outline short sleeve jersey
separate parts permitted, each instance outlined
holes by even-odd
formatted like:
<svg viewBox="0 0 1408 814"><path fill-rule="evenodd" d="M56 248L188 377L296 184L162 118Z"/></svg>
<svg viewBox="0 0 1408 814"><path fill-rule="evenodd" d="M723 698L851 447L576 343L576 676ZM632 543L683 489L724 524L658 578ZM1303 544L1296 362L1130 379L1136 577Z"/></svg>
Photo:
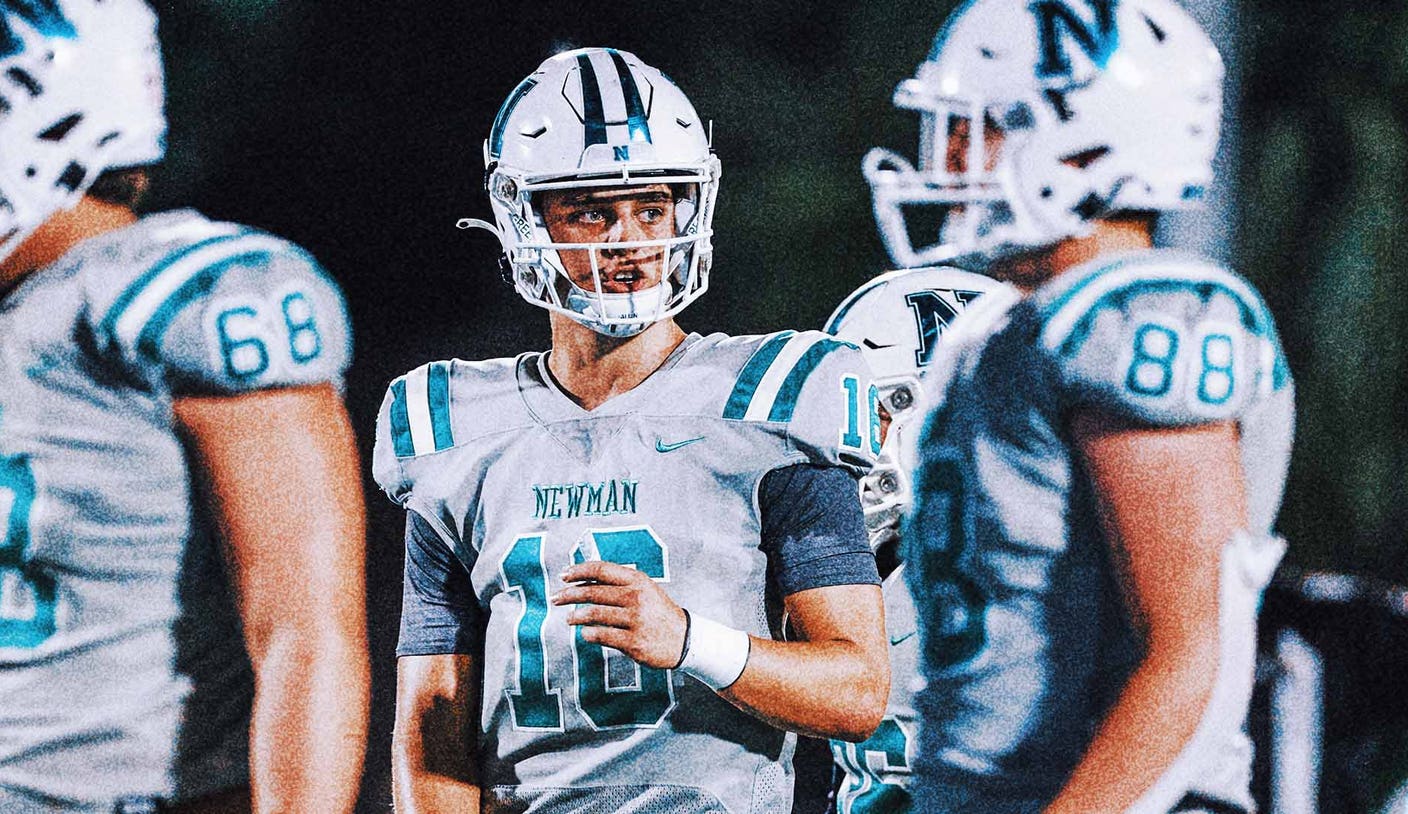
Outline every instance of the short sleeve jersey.
<svg viewBox="0 0 1408 814"><path fill-rule="evenodd" d="M377 481L391 498L424 519L467 572L482 615L483 698L479 749L482 782L493 804L520 811L605 810L632 812L786 811L790 806L792 737L735 708L703 684L678 672L641 667L621 653L582 641L547 597L564 587L558 576L570 563L599 559L632 565L653 577L682 607L763 638L780 633L780 597L768 589L768 557L760 548L758 489L768 472L796 464L841 467L857 475L868 469L875 455L865 434L870 373L855 348L819 333L782 333L762 337L690 336L648 380L588 413L557 388L546 368L546 353L478 363L434 362L393 381L379 417L374 466Z"/></svg>
<svg viewBox="0 0 1408 814"><path fill-rule="evenodd" d="M0 567L0 810L47 810L111 812L114 800L127 796L190 797L245 784L252 678L231 596L172 413L172 400L189 395L228 395L275 387L330 382L339 385L350 354L349 329L340 294L305 251L270 235L183 211L152 216L79 244L52 265L36 270L0 301Z"/></svg>
<svg viewBox="0 0 1408 814"><path fill-rule="evenodd" d="M1225 421L1238 424L1252 535L1269 535L1287 475L1293 422L1292 380L1271 318L1257 291L1232 272L1186 254L1152 251L1103 260L1062 274L1021 300L984 315L933 381L944 391L922 434L916 507L905 529L909 583L919 608L925 687L915 703L922 717L920 791L933 811L1036 812L1052 799L1083 753L1100 720L1128 679L1143 647L1124 605L1088 481L1075 454L1066 421L1075 410L1092 409L1137 426L1178 428ZM1249 748L1237 731L1212 747L1223 767L1199 793L1231 805L1248 805Z"/></svg>

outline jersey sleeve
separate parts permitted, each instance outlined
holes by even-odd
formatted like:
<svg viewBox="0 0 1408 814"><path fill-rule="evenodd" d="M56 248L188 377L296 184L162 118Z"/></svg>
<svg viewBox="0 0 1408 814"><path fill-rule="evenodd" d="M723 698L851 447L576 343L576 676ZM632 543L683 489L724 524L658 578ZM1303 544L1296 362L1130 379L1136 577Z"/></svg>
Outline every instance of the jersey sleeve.
<svg viewBox="0 0 1408 814"><path fill-rule="evenodd" d="M1109 274L1078 285L1047 308L1039 341L1063 408L1093 407L1122 419L1153 426L1182 426L1236 419L1253 403L1289 383L1289 375L1270 314L1253 288L1234 274L1210 266L1169 271L1164 269Z"/></svg>
<svg viewBox="0 0 1408 814"><path fill-rule="evenodd" d="M429 522L413 511L408 511L405 539L406 547L401 624L396 653L400 656L456 654L477 655L482 648L485 619L472 585L469 568L437 533Z"/></svg>
<svg viewBox="0 0 1408 814"><path fill-rule="evenodd" d="M412 484L403 467L397 449L400 422L393 419L393 414L400 414L404 404L404 377L396 379L386 392L376 420L372 465L373 478L386 495L397 504L404 505L410 496Z"/></svg>
<svg viewBox="0 0 1408 814"><path fill-rule="evenodd" d="M774 581L783 596L815 588L857 584L880 584L875 557L869 546L856 479L840 468L797 464L770 471L762 480L758 496L762 523L761 548L767 554Z"/></svg>
<svg viewBox="0 0 1408 814"><path fill-rule="evenodd" d="M96 328L97 338L142 378L176 395L227 395L269 388L332 382L340 386L351 356L351 329L340 291L308 253L285 240L250 230L242 230L171 250L129 283L106 309Z"/></svg>
<svg viewBox="0 0 1408 814"><path fill-rule="evenodd" d="M761 343L743 367L725 407L725 419L765 422L786 433L788 443L805 462L823 466L841 466L860 476L870 469L880 451L879 395L870 370L857 347L818 331L796 333L785 331L771 336Z"/></svg>

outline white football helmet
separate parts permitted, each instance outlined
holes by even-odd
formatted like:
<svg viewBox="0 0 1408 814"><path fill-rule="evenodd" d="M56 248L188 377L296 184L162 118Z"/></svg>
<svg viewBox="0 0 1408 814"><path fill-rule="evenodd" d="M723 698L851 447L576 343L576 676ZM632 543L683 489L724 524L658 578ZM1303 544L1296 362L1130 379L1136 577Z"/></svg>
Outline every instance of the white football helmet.
<svg viewBox="0 0 1408 814"><path fill-rule="evenodd" d="M1215 46L1194 19L1173 0L973 0L949 18L915 76L898 85L893 103L921 115L917 166L892 151L875 148L862 161L881 234L895 263L905 267L970 260L981 263L1007 254L1049 246L1065 238L1087 234L1092 220L1119 211L1172 211L1199 207L1210 183L1220 129L1223 65Z"/></svg>
<svg viewBox="0 0 1408 814"><path fill-rule="evenodd" d="M56 212L71 208L104 170L157 163L164 156L166 127L162 71L155 16L143 0L38 0L23 3L0 0L0 261L9 256L24 239Z"/></svg>
<svg viewBox="0 0 1408 814"><path fill-rule="evenodd" d="M950 268L927 268L892 272L878 277L857 289L839 305L824 327L827 332L859 346L874 374L882 405L891 419L877 463L860 482L865 521L873 549L898 535L899 524L912 499L911 473L917 464L917 437L929 405L921 379L933 364L948 331L971 302L995 290L1012 288L989 277Z"/></svg>
<svg viewBox="0 0 1408 814"><path fill-rule="evenodd" d="M603 334L621 337L635 335L657 321L675 315L705 292L712 259L711 224L721 165L710 149L710 134L683 92L666 75L627 52L604 48L586 48L559 54L545 61L511 93L499 111L484 147L487 188L497 227L475 219L461 219L459 226L486 228L498 235L516 290L531 303L565 315ZM669 239L598 243L555 243L545 227L536 194L548 190L669 184L675 200L675 235ZM624 295L604 292L599 252L634 248L658 249L666 266L661 285ZM591 261L595 286L587 290L568 279L559 251L585 249Z"/></svg>

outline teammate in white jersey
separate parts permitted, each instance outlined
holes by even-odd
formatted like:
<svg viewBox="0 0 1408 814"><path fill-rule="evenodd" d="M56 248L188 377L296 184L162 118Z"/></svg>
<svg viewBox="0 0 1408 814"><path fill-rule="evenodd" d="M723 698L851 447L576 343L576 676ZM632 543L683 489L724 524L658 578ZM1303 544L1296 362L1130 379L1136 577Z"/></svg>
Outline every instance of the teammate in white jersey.
<svg viewBox="0 0 1408 814"><path fill-rule="evenodd" d="M1291 381L1271 317L1254 289L1235 274L1199 257L1151 249L1157 213L1197 206L1209 185L1221 111L1222 64L1211 42L1184 10L1169 0L974 0L950 18L916 76L900 85L895 102L922 116L921 150L917 166L890 152L874 153L867 164L878 216L892 249L919 261L975 263L1026 292L1017 302L975 307L930 380L941 400L921 433L916 507L904 530L908 579L919 608L925 686L916 701L922 719L915 808L928 812L1091 814L1095 812L1250 811L1250 745L1243 729L1252 684L1258 601L1285 547L1272 533L1289 459L1293 409ZM932 244L916 246L904 217L909 206L929 206L940 226Z"/></svg>
<svg viewBox="0 0 1408 814"><path fill-rule="evenodd" d="M879 581L866 539L856 480L880 452L879 421L870 373L856 347L817 332L750 337L685 335L672 318L706 289L712 256L710 227L720 166L708 147L708 127L670 79L626 52L593 47L549 58L507 98L486 141L487 187L498 225L470 221L499 235L515 287L528 301L551 310L552 351L482 362L436 361L393 381L378 421L374 475L390 497L409 511L394 764L397 808L407 811L648 812L778 812L791 808L793 732L863 741L880 721L888 685ZM779 641L784 611L799 639Z"/></svg>
<svg viewBox="0 0 1408 814"><path fill-rule="evenodd" d="M911 787L919 721L914 706L914 695L920 682L916 612L904 576L899 528L912 499L911 475L918 455L915 440L929 405L922 379L946 350L946 338L964 323L960 318L979 299L1014 297L1016 290L988 277L951 268L923 268L889 272L861 286L841 303L825 325L827 333L860 346L875 375L882 426L882 452L876 466L861 480L861 494L871 548L875 551L882 582L892 682L884 719L873 736L859 745L833 739L830 748L840 777L834 795L837 814L902 814L911 810Z"/></svg>
<svg viewBox="0 0 1408 814"><path fill-rule="evenodd" d="M132 211L163 151L162 79L154 16L141 0L0 0L0 812L126 812L351 811L360 774L368 696L362 570L362 513L355 447L339 391L351 341L340 295L305 252L273 236L182 211L139 217Z"/></svg>

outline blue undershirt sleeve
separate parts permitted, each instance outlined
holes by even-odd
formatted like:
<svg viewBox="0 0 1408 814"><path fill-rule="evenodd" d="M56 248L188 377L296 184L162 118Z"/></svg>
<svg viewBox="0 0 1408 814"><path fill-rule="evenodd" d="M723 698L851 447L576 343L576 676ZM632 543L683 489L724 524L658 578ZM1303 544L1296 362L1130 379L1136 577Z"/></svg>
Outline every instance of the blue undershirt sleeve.
<svg viewBox="0 0 1408 814"><path fill-rule="evenodd" d="M770 572L782 596L815 588L855 584L880 585L874 556L869 547L856 477L844 468L797 464L770 471L764 478L758 491L762 521L762 550L768 555Z"/></svg>
<svg viewBox="0 0 1408 814"><path fill-rule="evenodd" d="M460 654L481 656L484 619L466 566L450 549L429 523L413 511L408 511L405 538L406 551L401 624L397 652L397 656Z"/></svg>

